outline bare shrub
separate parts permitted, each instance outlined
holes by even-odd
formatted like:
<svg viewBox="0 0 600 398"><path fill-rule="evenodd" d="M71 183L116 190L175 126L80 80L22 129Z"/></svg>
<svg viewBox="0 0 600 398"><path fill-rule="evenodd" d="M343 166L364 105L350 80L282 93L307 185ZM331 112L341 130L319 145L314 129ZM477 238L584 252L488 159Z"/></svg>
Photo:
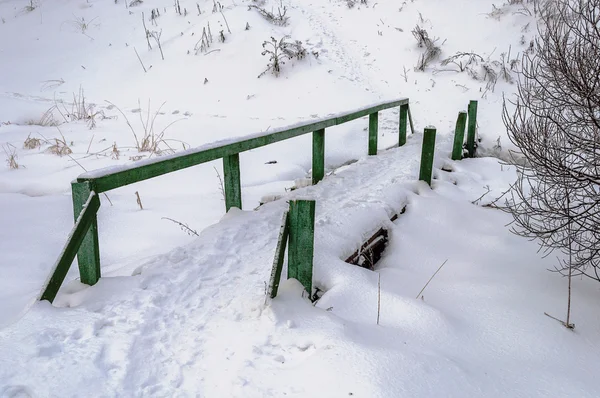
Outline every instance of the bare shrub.
<svg viewBox="0 0 600 398"><path fill-rule="evenodd" d="M478 54L470 52L459 52L454 55L442 60L441 65L447 68L433 70L435 74L441 72L467 72L474 80L483 80L486 84L486 91L494 91L497 81L500 78L509 83L514 83L513 73L519 64L518 58L511 58L511 46L507 52L500 54L500 60L496 60L490 61L491 54L486 60Z"/></svg>
<svg viewBox="0 0 600 398"><path fill-rule="evenodd" d="M439 39L430 39L428 32L423 28L418 25L411 31L416 40L419 48L425 48L425 50L420 56L416 66L416 70L424 71L429 64L440 56L441 52L441 48L435 44Z"/></svg>
<svg viewBox="0 0 600 398"><path fill-rule="evenodd" d="M357 3L364 4L362 5L367 5L367 0L346 0L347 5L350 9L355 7Z"/></svg>
<svg viewBox="0 0 600 398"><path fill-rule="evenodd" d="M255 5L250 5L249 8L250 9L254 8L268 21L273 24L279 26L286 26L289 21L289 16L287 16L287 7L284 6L282 10L279 6L276 14L272 11L268 11L265 9Z"/></svg>
<svg viewBox="0 0 600 398"><path fill-rule="evenodd" d="M453 71L462 72L479 65L481 63L485 62L483 58L478 54L470 52L457 52L456 54L445 59L441 63L442 66L454 66L458 69L452 69Z"/></svg>
<svg viewBox="0 0 600 398"><path fill-rule="evenodd" d="M581 275L599 281L600 253L600 176L600 92L598 88L600 72L598 16L600 12L600 0L577 2L557 0L541 12L540 38L535 41L535 54L525 54L522 59L522 74L518 83L518 94L516 102L504 103L503 119L511 140L519 149L525 161L517 166L518 178L506 207L514 217L512 232L525 237L537 240L545 256L557 249L566 255L566 259L560 261L555 270L569 277L569 289L571 277ZM570 325L568 316L565 325Z"/></svg>
<svg viewBox="0 0 600 398"><path fill-rule="evenodd" d="M273 37L272 36L270 41L266 41L262 44L264 51L260 54L269 56L269 61L265 70L258 76L259 78L266 74L269 71L277 77L280 74L282 65L284 65L285 61L293 59L302 60L306 55L306 51L301 42L297 40L293 41L285 41L291 37L285 36L278 40Z"/></svg>

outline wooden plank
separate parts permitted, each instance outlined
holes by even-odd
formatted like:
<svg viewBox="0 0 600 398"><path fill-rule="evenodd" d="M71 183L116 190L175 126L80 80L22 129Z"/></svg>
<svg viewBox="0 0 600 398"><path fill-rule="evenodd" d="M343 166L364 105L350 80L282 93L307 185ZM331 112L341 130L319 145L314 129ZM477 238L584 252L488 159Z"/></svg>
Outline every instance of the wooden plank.
<svg viewBox="0 0 600 398"><path fill-rule="evenodd" d="M95 219L95 215L100 207L100 202L96 193L91 192L82 210L79 215L63 249L58 259L53 268L53 271L50 277L44 285L39 299L53 302L60 288L77 253L80 246L84 240L87 232Z"/></svg>
<svg viewBox="0 0 600 398"><path fill-rule="evenodd" d="M398 146L402 146L406 144L407 136L407 121L409 108L408 104L405 104L400 106L399 129L399 142Z"/></svg>
<svg viewBox="0 0 600 398"><path fill-rule="evenodd" d="M239 154L232 154L234 155L229 155L223 158L224 180L224 187L226 207L226 211L229 211L232 207L236 207L242 209L241 187L240 174L240 167Z"/></svg>
<svg viewBox="0 0 600 398"><path fill-rule="evenodd" d="M467 140L467 146L468 156L471 158L475 157L475 146L477 115L477 107L478 103L474 100L471 100L468 106L468 117Z"/></svg>
<svg viewBox="0 0 600 398"><path fill-rule="evenodd" d="M368 151L368 155L372 156L377 154L378 132L378 112L369 114L369 138Z"/></svg>
<svg viewBox="0 0 600 398"><path fill-rule="evenodd" d="M313 132L312 157L312 184L315 185L324 178L325 170L325 129L321 129Z"/></svg>
<svg viewBox="0 0 600 398"><path fill-rule="evenodd" d="M77 256L81 282L90 286L96 284L101 275L97 217L95 211L91 217L90 227L86 230L87 232L80 245ZM93 190L92 182L72 182L72 195L74 215L76 221L84 209L85 204Z"/></svg>
<svg viewBox="0 0 600 398"><path fill-rule="evenodd" d="M407 98L380 104L355 111L344 113L318 121L281 129L272 132L222 145L210 146L205 149L194 149L175 154L154 159L136 166L122 168L115 171L97 172L88 175L84 174L78 177L78 182L89 181L94 181L95 192L99 193L197 165L219 159L231 155L267 145L361 118L375 112L409 103Z"/></svg>
<svg viewBox="0 0 600 398"><path fill-rule="evenodd" d="M280 230L274 259L272 269L267 295L271 299L275 298L277 295L281 277L287 242L289 234L289 227L288 214L287 210L283 215L282 224Z"/></svg>
<svg viewBox="0 0 600 398"><path fill-rule="evenodd" d="M385 228L380 228L364 243L361 245L360 249L354 252L351 256L347 258L345 262L372 270L374 269L374 265L379 261L387 245L388 239L388 232Z"/></svg>
<svg viewBox="0 0 600 398"><path fill-rule="evenodd" d="M296 200L290 202L289 225L288 271L288 278L296 278L304 287L311 298L312 296L312 274L314 247L314 231L315 209L315 201L309 200Z"/></svg>
<svg viewBox="0 0 600 398"><path fill-rule="evenodd" d="M467 116L467 112L461 111L458 116L455 129L454 141L453 143L452 160L461 160L462 158L465 127Z"/></svg>
<svg viewBox="0 0 600 398"><path fill-rule="evenodd" d="M424 181L431 185L433 167L434 153L435 149L436 129L435 127L430 126L424 129L424 135L422 147L422 152L421 159L419 180Z"/></svg>

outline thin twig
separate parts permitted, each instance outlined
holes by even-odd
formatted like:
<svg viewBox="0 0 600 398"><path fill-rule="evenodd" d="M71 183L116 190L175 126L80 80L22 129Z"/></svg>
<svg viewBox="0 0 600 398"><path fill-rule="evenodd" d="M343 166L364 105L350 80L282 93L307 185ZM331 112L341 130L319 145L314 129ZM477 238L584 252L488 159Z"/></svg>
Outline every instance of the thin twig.
<svg viewBox="0 0 600 398"><path fill-rule="evenodd" d="M162 217L162 219L165 219L175 223L179 225L183 231L191 235L199 236L199 235L196 230L191 229L188 225L173 219L166 217Z"/></svg>
<svg viewBox="0 0 600 398"><path fill-rule="evenodd" d="M568 324L564 321L549 314L545 312L544 311L544 315L548 316L548 317L557 321L561 323L561 324L569 329L574 329L575 325L573 324Z"/></svg>
<svg viewBox="0 0 600 398"><path fill-rule="evenodd" d="M437 270L431 277L427 282L423 288L421 290L416 297L418 299L419 297L431 281L441 269L446 263L449 260L447 259L446 259Z"/></svg>
<svg viewBox="0 0 600 398"><path fill-rule="evenodd" d="M230 29L227 21L221 8L220 12L226 24L229 34L231 34L231 30Z"/></svg>
<svg viewBox="0 0 600 398"><path fill-rule="evenodd" d="M377 321L377 325L379 325L380 321L380 317L381 299L381 275L382 274L378 273L378 302Z"/></svg>
<svg viewBox="0 0 600 398"><path fill-rule="evenodd" d="M140 196L138 191L136 191L135 194L137 199L137 203L139 206L142 211L143 209L143 208Z"/></svg>
<svg viewBox="0 0 600 398"><path fill-rule="evenodd" d="M149 38L150 34L150 33L146 27L145 22L145 17L143 11L142 13L142 18L144 30L145 35L147 40L148 48L149 50L153 50L152 49Z"/></svg>
<svg viewBox="0 0 600 398"><path fill-rule="evenodd" d="M141 65L145 73L147 73L147 70L144 65L135 47L134 46L134 50Z"/></svg>
<svg viewBox="0 0 600 398"><path fill-rule="evenodd" d="M91 136L90 142L87 149L86 154L90 154L89 153L92 143L94 136L93 134L92 137Z"/></svg>

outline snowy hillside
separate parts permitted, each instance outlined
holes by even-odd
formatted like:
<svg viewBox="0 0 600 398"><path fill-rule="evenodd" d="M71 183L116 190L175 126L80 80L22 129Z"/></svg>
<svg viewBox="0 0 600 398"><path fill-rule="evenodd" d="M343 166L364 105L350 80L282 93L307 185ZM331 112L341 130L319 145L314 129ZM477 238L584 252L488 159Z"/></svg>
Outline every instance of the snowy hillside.
<svg viewBox="0 0 600 398"><path fill-rule="evenodd" d="M535 19L528 4L503 5L487 0L354 1L350 0L201 1L0 0L0 154L6 162L0 169L0 396L146 396L257 397L306 396L343 397L456 396L599 396L592 374L598 355L599 322L590 316L577 321L577 333L566 331L543 313L559 314L564 310L563 281L545 270L556 260L538 258L535 244L512 236L504 227L511 216L470 203L490 189L479 205L491 202L515 180L515 169L488 158L450 162L448 157L457 114L472 100L479 100L479 155L505 156L509 144L501 118L502 96L514 94L519 55L528 50L535 33ZM241 154L243 211L235 209L224 215L221 162L213 162L108 192L99 215L100 246L104 278L93 288L80 284L74 265L54 305L34 301L73 225L70 182L81 173L160 156L228 138L241 137L399 97L409 97L417 133L430 124L438 128L434 190L417 181L422 135L414 134L405 147L389 150L398 140L398 110L381 112L378 157L367 157L366 119L326 130L326 168L330 175L317 185L288 192L311 172L311 141L308 135ZM267 306L263 297L286 199L307 197L317 200L315 283L325 293L315 306L303 299L295 281L284 282L280 296ZM384 225L391 231L391 241L375 273L342 262L375 229ZM301 56L287 60L278 76L267 69L272 39L301 43ZM592 313L598 286L579 280L574 299L581 313ZM440 53L420 71L416 67L428 50L412 31L428 37ZM420 298L414 297L445 259L447 263ZM200 236L188 235L166 217L186 224ZM381 282L381 325L376 324L379 277ZM273 201L254 211L265 197L283 195L285 200ZM388 218L406 205L407 212L392 224ZM154 138L154 146L142 148L144 132Z"/></svg>

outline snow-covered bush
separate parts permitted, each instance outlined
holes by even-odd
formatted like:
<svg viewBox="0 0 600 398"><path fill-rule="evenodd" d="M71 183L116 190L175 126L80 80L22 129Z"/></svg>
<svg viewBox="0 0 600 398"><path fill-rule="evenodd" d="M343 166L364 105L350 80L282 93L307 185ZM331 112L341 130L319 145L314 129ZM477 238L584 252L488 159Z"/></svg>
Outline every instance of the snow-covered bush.
<svg viewBox="0 0 600 398"><path fill-rule="evenodd" d="M295 59L299 60L304 58L306 55L306 51L301 42L297 40L293 41L285 41L291 37L285 36L278 40L273 37L272 36L270 41L266 41L262 43L263 49L262 56L269 55L269 61L265 70L258 76L259 78L266 74L269 71L276 76L279 76L282 67L287 60Z"/></svg>
<svg viewBox="0 0 600 398"><path fill-rule="evenodd" d="M419 58L418 62L416 66L416 70L420 71L424 71L427 66L433 61L439 57L441 53L440 47L436 45L437 39L431 39L428 33L425 29L418 25L411 31L416 40L419 48L423 48L425 49Z"/></svg>

